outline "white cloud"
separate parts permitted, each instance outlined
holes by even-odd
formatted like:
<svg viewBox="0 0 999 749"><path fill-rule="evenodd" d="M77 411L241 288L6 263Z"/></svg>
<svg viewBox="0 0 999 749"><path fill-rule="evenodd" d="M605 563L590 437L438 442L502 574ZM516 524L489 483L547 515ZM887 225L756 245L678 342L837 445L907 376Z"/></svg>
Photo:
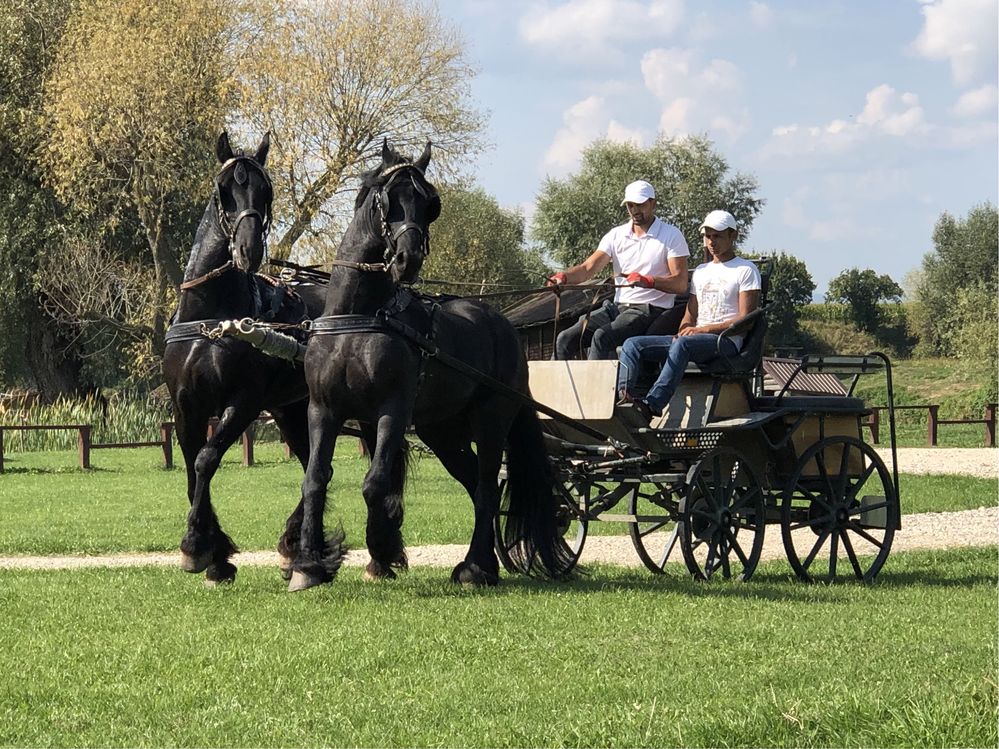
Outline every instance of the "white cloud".
<svg viewBox="0 0 999 749"><path fill-rule="evenodd" d="M885 83L867 92L864 110L857 116L857 122L893 136L905 136L918 130L924 125L923 110L919 105L918 98L914 93L899 93Z"/></svg>
<svg viewBox="0 0 999 749"><path fill-rule="evenodd" d="M956 116L964 118L972 118L982 115L988 115L994 119L999 101L999 88L992 84L987 84L979 88L963 93L951 110Z"/></svg>
<svg viewBox="0 0 999 749"><path fill-rule="evenodd" d="M733 141L748 129L748 111L743 108L735 112L743 83L741 70L728 60L713 59L704 64L693 50L678 48L658 48L646 52L642 59L641 68L646 89L661 102L662 109L659 121L659 130L667 135L682 136L697 130L707 130L710 136L716 137L720 134Z"/></svg>
<svg viewBox="0 0 999 749"><path fill-rule="evenodd" d="M610 117L606 100L599 96L591 96L574 104L563 113L563 126L556 134L544 157L544 165L551 175L560 176L568 173L578 165L581 154L585 147L597 139L602 138L615 142L629 142L640 146L645 138L641 131L629 128Z"/></svg>
<svg viewBox="0 0 999 749"><path fill-rule="evenodd" d="M933 129L925 123L923 110L916 95L912 93L900 93L890 86L883 84L866 93L864 108L855 116L835 119L824 125L804 126L793 124L774 127L769 141L762 151L764 157L782 156L791 157L814 153L841 154L877 137L886 136L898 139L907 139L924 135Z"/></svg>
<svg viewBox="0 0 999 749"><path fill-rule="evenodd" d="M670 35L679 27L684 15L684 0L654 0L650 2L639 2L635 0L571 0L554 4L544 0L531 6L519 20L519 32L522 39L530 44L562 56L582 55L585 60L607 53L617 47L630 47L639 40L650 39L658 40Z"/></svg>
<svg viewBox="0 0 999 749"><path fill-rule="evenodd" d="M759 30L765 30L771 27L774 19L774 12L766 3L753 1L749 3L750 9L750 18L753 26Z"/></svg>
<svg viewBox="0 0 999 749"><path fill-rule="evenodd" d="M925 24L911 46L916 53L928 59L949 61L953 78L958 85L966 86L983 79L994 79L997 65L997 25L999 17L995 0L924 0L922 10Z"/></svg>

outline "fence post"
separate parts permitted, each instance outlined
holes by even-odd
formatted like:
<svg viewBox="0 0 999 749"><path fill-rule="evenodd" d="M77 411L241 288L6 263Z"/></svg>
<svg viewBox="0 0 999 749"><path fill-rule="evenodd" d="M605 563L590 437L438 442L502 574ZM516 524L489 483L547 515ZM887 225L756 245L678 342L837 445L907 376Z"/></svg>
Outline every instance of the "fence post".
<svg viewBox="0 0 999 749"><path fill-rule="evenodd" d="M929 446L937 446L938 426L938 405L928 405L928 442Z"/></svg>
<svg viewBox="0 0 999 749"><path fill-rule="evenodd" d="M167 469L173 469L173 450L172 441L174 424L171 422L163 422L161 425L161 432L160 434L163 445L164 467Z"/></svg>
<svg viewBox="0 0 999 749"><path fill-rule="evenodd" d="M0 473L4 473L4 451L3 434L3 430L4 429L0 428Z"/></svg>
<svg viewBox="0 0 999 749"><path fill-rule="evenodd" d="M997 404L991 403L986 406L985 412L986 447L995 447L996 412ZM2 442L0 442L0 470L2 470ZM1 436L3 431L0 431Z"/></svg>
<svg viewBox="0 0 999 749"><path fill-rule="evenodd" d="M873 407L868 425L870 429L873 444L879 444L879 431L880 407Z"/></svg>
<svg viewBox="0 0 999 749"><path fill-rule="evenodd" d="M255 427L256 422L252 422L242 434L243 465L247 467L252 466L254 462L253 447Z"/></svg>
<svg viewBox="0 0 999 749"><path fill-rule="evenodd" d="M89 425L80 425L78 429L79 431L79 456L81 468L86 469L91 468L90 458L91 442L91 431L92 427Z"/></svg>

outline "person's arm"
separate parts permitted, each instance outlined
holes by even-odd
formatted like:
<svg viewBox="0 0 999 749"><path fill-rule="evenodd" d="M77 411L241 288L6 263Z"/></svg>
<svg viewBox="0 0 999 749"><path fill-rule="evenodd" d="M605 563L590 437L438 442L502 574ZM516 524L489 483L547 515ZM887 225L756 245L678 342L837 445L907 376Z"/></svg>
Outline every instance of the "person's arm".
<svg viewBox="0 0 999 749"><path fill-rule="evenodd" d="M691 295L688 305L688 312L681 325L678 335L690 335L702 333L713 334L719 334L731 326L744 318L759 306L760 289L741 291L739 295L739 315L729 320L717 323L700 326L696 325L696 297ZM688 327L684 327L691 309L692 303L694 311L693 323Z"/></svg>
<svg viewBox="0 0 999 749"><path fill-rule="evenodd" d="M678 335L686 335L685 330L693 327L696 323L698 312L697 296L692 293L689 297L685 313L678 330Z"/></svg>
<svg viewBox="0 0 999 749"><path fill-rule="evenodd" d="M546 281L547 285L566 284L578 284L591 278L610 262L610 256L600 250L596 250L589 257L580 264L554 274Z"/></svg>

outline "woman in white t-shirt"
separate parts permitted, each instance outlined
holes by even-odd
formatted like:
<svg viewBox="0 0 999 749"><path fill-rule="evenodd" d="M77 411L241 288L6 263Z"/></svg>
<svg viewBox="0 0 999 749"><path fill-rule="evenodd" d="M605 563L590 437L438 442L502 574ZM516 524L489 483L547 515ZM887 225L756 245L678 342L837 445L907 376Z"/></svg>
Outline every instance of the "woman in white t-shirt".
<svg viewBox="0 0 999 749"><path fill-rule="evenodd" d="M620 354L618 389L623 400L633 402L640 413L649 421L653 415L660 415L674 393L689 362L702 363L717 357L720 345L723 354L734 357L742 346L742 335L719 339L719 334L758 307L761 284L760 273L753 263L735 255L737 227L734 217L726 211L717 210L709 213L700 227L705 247L711 255L711 261L698 266L693 273L692 290L685 315L676 336L636 336L625 341ZM644 361L666 361L656 381L643 400L633 399L631 395L640 371L640 362Z"/></svg>

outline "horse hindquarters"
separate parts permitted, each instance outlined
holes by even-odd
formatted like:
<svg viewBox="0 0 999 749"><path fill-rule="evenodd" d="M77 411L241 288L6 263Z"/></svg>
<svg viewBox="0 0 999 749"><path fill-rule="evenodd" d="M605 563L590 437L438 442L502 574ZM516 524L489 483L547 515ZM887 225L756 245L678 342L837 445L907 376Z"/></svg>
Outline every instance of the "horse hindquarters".
<svg viewBox="0 0 999 749"><path fill-rule="evenodd" d="M534 410L523 405L518 411L507 439L507 463L509 506L508 532L511 539L518 539L509 550L512 563L522 574L537 575L557 579L566 577L575 565L575 559L565 546L557 525L554 481L538 418Z"/></svg>

